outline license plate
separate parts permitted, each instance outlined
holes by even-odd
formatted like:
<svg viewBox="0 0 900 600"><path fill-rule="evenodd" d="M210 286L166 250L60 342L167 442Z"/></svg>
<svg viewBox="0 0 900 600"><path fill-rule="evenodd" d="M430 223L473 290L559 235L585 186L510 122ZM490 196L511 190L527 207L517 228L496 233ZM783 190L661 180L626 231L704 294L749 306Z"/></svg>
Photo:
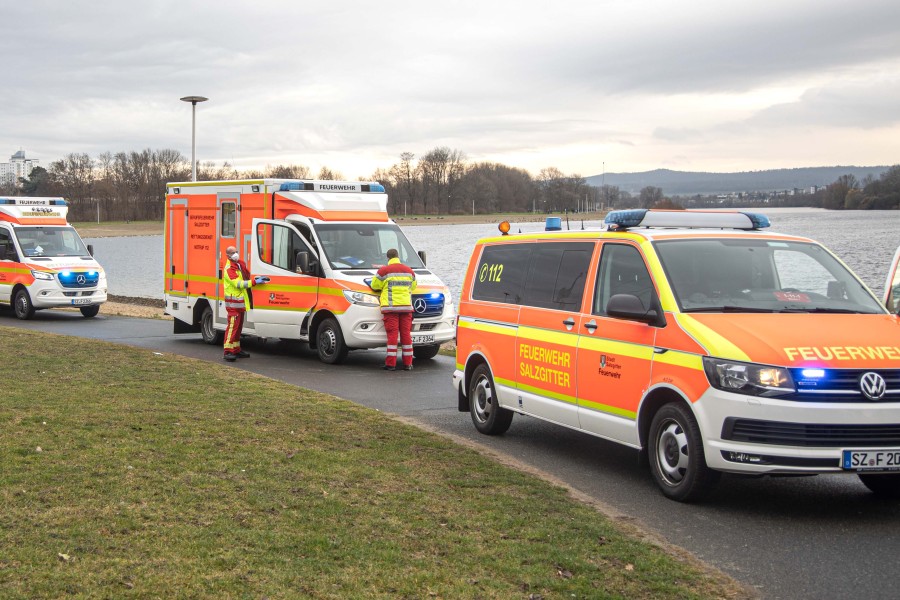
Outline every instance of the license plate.
<svg viewBox="0 0 900 600"><path fill-rule="evenodd" d="M91 299L87 298L82 298L78 299L73 299L72 301L72 305L91 305L92 303Z"/></svg>
<svg viewBox="0 0 900 600"><path fill-rule="evenodd" d="M412 341L413 345L429 344L434 343L434 335L412 335Z"/></svg>
<svg viewBox="0 0 900 600"><path fill-rule="evenodd" d="M842 468L846 470L865 471L900 471L900 449L882 449L878 450L844 450L842 453Z"/></svg>

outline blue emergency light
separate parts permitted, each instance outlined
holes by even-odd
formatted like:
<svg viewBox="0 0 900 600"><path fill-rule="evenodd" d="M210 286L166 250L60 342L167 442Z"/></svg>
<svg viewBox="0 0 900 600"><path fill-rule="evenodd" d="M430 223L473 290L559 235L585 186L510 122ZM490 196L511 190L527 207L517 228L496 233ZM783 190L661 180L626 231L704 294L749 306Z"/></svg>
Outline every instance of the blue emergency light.
<svg viewBox="0 0 900 600"><path fill-rule="evenodd" d="M746 212L659 210L637 209L611 211L604 220L610 229L617 230L639 227L684 228L721 228L747 230L754 230L769 227L770 223L766 216L758 213Z"/></svg>

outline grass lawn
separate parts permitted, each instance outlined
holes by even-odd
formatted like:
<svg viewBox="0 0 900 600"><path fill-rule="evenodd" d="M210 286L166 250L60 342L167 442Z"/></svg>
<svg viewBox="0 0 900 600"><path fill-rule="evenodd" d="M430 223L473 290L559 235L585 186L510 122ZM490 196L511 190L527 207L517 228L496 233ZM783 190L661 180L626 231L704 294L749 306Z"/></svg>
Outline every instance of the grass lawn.
<svg viewBox="0 0 900 600"><path fill-rule="evenodd" d="M745 596L748 592L727 578L626 532L591 508L573 500L564 489L496 463L474 451L350 402L283 384L229 367L133 348L0 326L3 354L0 406L0 595L4 598L188 597L193 598L729 598Z"/></svg>

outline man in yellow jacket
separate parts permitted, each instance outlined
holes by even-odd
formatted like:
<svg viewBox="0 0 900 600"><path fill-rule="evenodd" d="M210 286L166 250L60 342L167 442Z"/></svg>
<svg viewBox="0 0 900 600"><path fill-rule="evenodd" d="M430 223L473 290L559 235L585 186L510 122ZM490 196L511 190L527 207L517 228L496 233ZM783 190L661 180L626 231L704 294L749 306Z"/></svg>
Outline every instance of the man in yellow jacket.
<svg viewBox="0 0 900 600"><path fill-rule="evenodd" d="M398 345L398 333L402 346L403 370L412 370L413 350L411 334L413 308L412 303L412 293L416 288L416 277L414 271L399 260L397 250L392 248L387 251L388 264L380 268L371 283L372 290L380 291L380 302L384 325L387 335L387 352L384 369L391 371L396 370Z"/></svg>
<svg viewBox="0 0 900 600"><path fill-rule="evenodd" d="M226 361L232 362L239 358L245 358L251 355L241 349L240 340L244 319L245 312L251 308L250 294L249 290L254 284L258 285L268 282L268 277L258 277L251 279L249 270L234 246L229 246L226 250L227 261L223 274L224 300L228 321L224 338L224 357Z"/></svg>

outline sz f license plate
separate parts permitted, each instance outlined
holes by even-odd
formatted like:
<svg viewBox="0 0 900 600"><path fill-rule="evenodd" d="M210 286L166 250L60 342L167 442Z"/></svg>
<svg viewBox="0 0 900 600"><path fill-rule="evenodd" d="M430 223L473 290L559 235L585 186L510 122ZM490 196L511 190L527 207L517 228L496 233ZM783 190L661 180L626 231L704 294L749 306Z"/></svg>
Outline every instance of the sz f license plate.
<svg viewBox="0 0 900 600"><path fill-rule="evenodd" d="M844 450L842 453L842 468L846 470L863 471L900 471L900 449L881 449L877 450Z"/></svg>
<svg viewBox="0 0 900 600"><path fill-rule="evenodd" d="M91 305L92 303L91 299L87 298L81 298L77 299L73 299L72 301L72 305Z"/></svg>
<svg viewBox="0 0 900 600"><path fill-rule="evenodd" d="M434 343L434 335L412 335L412 341L413 345L431 344Z"/></svg>

